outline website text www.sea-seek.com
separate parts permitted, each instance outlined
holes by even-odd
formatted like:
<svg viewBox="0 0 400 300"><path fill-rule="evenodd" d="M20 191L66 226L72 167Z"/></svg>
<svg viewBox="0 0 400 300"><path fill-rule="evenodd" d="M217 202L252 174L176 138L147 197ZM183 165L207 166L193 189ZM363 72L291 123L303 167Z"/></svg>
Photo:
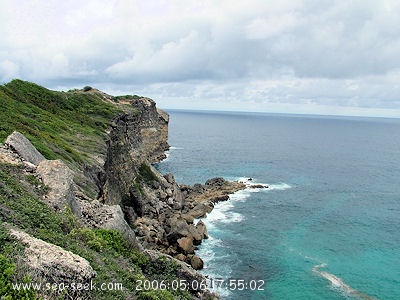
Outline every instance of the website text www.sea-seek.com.
<svg viewBox="0 0 400 300"><path fill-rule="evenodd" d="M59 291L57 292L64 291L94 291L98 290L103 291L108 291L115 290L120 291L124 289L122 283L114 283L112 282L99 284L92 281L85 283L75 282L67 283L69 284L63 283L35 283L31 282L27 283L12 283L12 288L15 290L24 290L47 291Z"/></svg>

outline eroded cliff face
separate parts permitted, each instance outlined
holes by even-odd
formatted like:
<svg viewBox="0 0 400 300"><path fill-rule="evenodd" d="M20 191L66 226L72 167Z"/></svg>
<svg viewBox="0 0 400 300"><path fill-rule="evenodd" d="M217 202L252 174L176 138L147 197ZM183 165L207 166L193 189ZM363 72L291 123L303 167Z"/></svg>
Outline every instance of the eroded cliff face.
<svg viewBox="0 0 400 300"><path fill-rule="evenodd" d="M105 173L104 184L102 188L101 197L105 204L121 204L125 197L129 197L129 189L137 176L141 165L157 162L165 158L165 152L169 147L167 142L168 136L168 127L169 117L167 113L157 108L155 102L148 98L142 98L130 100L124 105L130 105L138 111L127 113L117 117L112 121L109 136L107 143L108 149L104 167Z"/></svg>
<svg viewBox="0 0 400 300"><path fill-rule="evenodd" d="M156 108L155 102L147 98L136 98L119 101L117 105L130 105L134 110L118 116L111 122L104 169L104 184L101 189L101 200L106 205L120 205L127 223L135 228L136 237L139 243L145 249L157 250L187 263L196 269L201 269L203 265L202 259L195 255L196 246L200 244L207 235L207 230L203 222L195 222L195 218L203 217L212 210L215 202L227 200L230 194L245 187L243 183L225 181L221 178L207 181L205 185L198 184L193 187L178 184L172 174L163 175L150 165L165 158L165 152L169 147L167 142L169 117L167 113Z"/></svg>

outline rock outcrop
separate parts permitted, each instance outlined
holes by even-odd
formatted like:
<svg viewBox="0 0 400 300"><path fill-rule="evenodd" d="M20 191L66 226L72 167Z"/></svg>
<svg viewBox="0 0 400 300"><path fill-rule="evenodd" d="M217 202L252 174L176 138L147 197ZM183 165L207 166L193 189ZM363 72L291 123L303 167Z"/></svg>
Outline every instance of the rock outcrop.
<svg viewBox="0 0 400 300"><path fill-rule="evenodd" d="M133 99L130 103L139 112L124 114L115 118L111 124L111 130L109 134L108 150L104 168L106 176L102 198L106 204L120 204L125 196L129 196L129 190L134 179L137 176L139 167L144 163L147 164L157 162L165 157L165 152L169 147L167 142L168 136L168 125L169 119L168 114L156 108L155 102L149 98Z"/></svg>
<svg viewBox="0 0 400 300"><path fill-rule="evenodd" d="M41 178L44 184L49 187L49 191L45 197L45 200L55 209L59 211L64 211L66 207L70 207L72 211L75 215L80 216L81 212L79 207L75 199L73 177L73 173L69 167L65 163L60 160L44 160L39 163L36 171Z"/></svg>
<svg viewBox="0 0 400 300"><path fill-rule="evenodd" d="M155 102L147 98L131 98L115 101L115 105L128 105L130 109L115 117L110 123L104 153L97 153L96 165L86 165L80 170L72 170L60 160L46 160L24 136L15 132L7 138L6 147L1 147L0 156L10 161L25 162L25 167L30 169L49 189L45 199L55 210L63 210L68 205L84 226L95 228L116 229L129 241L132 247L144 251L151 258L165 256L178 261L182 266L182 273L178 275L189 280L203 279L200 274L194 271L203 268L203 261L196 253L196 248L208 235L206 225L199 218L206 217L212 210L216 202L228 200L230 194L246 187L245 183L225 181L222 177L209 180L204 184L196 184L192 186L178 184L172 174L161 175L151 164L165 158L165 152L169 147L167 142L169 117L167 113L156 108ZM49 256L43 260L44 265L56 257L44 250L45 246L59 254L61 250L29 238L21 232L13 232L14 235L27 240L32 244L29 263L35 264L34 258L38 251L44 251L42 255ZM99 195L94 199L83 192L85 183L76 184L74 178L85 179L89 185L97 187ZM82 281L93 275L83 260L84 271ZM105 101L112 102L111 96L106 96ZM76 268L72 263L71 268ZM72 256L65 254L67 258Z"/></svg>
<svg viewBox="0 0 400 300"><path fill-rule="evenodd" d="M82 215L82 220L85 225L90 228L101 228L119 231L126 239L130 243L132 247L142 251L143 247L137 242L135 234L132 229L125 220L124 215L120 206L118 205L108 205L102 204L97 200L84 199L79 193L77 196L81 198L78 201L81 209Z"/></svg>
<svg viewBox="0 0 400 300"><path fill-rule="evenodd" d="M16 152L25 160L37 166L41 161L45 160L44 156L37 150L25 136L20 133L16 131L15 131L10 135L8 136L5 142L5 144L15 151Z"/></svg>
<svg viewBox="0 0 400 300"><path fill-rule="evenodd" d="M198 184L191 186L177 184L172 174L161 176L157 171L153 169L154 174L157 176L157 184L153 183L153 188L151 189L144 187L143 191L140 195L140 201L136 202L137 206L135 211L141 213L137 218L133 218L137 237L144 247L144 248L157 250L170 255L189 264L195 269L199 269L203 268L203 263L200 257L194 255L197 245L201 244L202 240L208 238L208 233L205 224L200 220L195 224L195 219L206 216L213 208L215 203L219 201L224 201L229 199L229 195L241 189L245 188L245 184L237 182L230 182L220 178L215 178L206 182L204 185ZM133 196L132 201L136 201Z"/></svg>
<svg viewBox="0 0 400 300"><path fill-rule="evenodd" d="M48 279L55 283L62 283L67 284L72 282L85 284L95 277L96 273L92 268L87 260L69 251L67 251L58 246L33 237L24 232L10 228L10 234L27 245L24 251L25 255L24 260L29 267L37 272L42 276Z"/></svg>
<svg viewBox="0 0 400 300"><path fill-rule="evenodd" d="M37 166L26 160L33 156L42 156L31 143L21 133L14 132L6 139L12 143L0 147L0 157L2 161L10 163L22 165L26 171L40 179L43 183L48 188L48 192L43 196L43 200L48 203L50 207L57 211L64 211L71 208L72 213L79 218L87 226L93 228L101 228L119 231L133 247L139 250L144 250L137 241L135 233L126 221L120 205L104 205L97 200L93 200L77 189L74 179L74 173L62 160L48 160L44 159L39 162ZM17 151L11 144L19 145L23 143L23 150ZM15 143L16 140L20 141Z"/></svg>

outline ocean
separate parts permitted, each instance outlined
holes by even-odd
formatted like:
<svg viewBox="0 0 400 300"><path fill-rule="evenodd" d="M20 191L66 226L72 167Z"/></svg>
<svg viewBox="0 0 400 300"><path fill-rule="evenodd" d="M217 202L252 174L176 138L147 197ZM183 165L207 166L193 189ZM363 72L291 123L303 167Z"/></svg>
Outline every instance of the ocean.
<svg viewBox="0 0 400 300"><path fill-rule="evenodd" d="M244 180L252 178L251 182L270 185L268 189L248 189L235 193L228 201L218 203L213 211L203 220L207 226L210 238L202 243L197 251L206 264L202 274L219 280L221 286L214 289L225 299L400 299L400 119L289 115L218 112L198 112L170 110L169 142L171 146L167 159L156 165L161 173L173 172L178 183L193 184L214 177L222 177L232 180ZM229 289L229 279L234 281ZM240 283L248 283L245 288Z"/></svg>

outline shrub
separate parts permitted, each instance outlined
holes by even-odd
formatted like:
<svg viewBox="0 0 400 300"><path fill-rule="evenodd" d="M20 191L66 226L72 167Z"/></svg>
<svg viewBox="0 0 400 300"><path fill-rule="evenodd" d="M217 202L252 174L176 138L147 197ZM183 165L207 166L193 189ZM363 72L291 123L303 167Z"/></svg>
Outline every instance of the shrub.
<svg viewBox="0 0 400 300"><path fill-rule="evenodd" d="M143 162L139 168L139 172L140 178L142 178L146 183L150 183L153 181L158 181L158 179L157 177L151 169L149 165Z"/></svg>
<svg viewBox="0 0 400 300"><path fill-rule="evenodd" d="M94 231L88 228L81 228L79 229L73 229L70 234L70 236L76 239L85 243L90 248L98 252L100 252L106 247L107 243L100 237L96 235Z"/></svg>

